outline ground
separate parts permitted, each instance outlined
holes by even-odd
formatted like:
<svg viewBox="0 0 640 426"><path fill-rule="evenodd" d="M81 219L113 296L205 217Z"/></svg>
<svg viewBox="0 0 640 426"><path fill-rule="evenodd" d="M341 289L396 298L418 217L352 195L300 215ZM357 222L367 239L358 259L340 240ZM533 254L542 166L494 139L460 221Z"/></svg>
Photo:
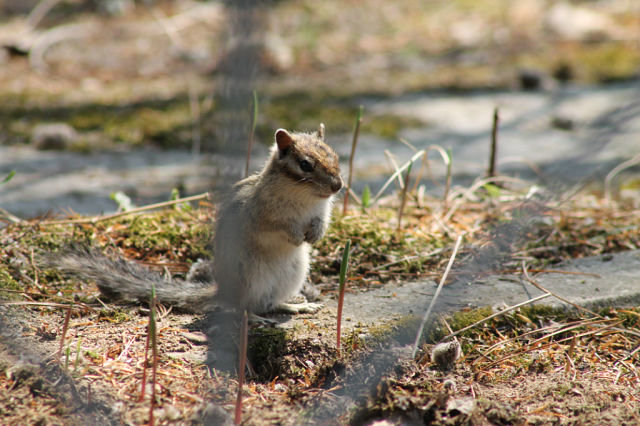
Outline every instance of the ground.
<svg viewBox="0 0 640 426"><path fill-rule="evenodd" d="M392 289L406 281L442 277L456 235L465 232L464 248L455 264L472 265L474 274L522 273L522 261L541 269L564 259L640 248L637 205L630 201L604 199L600 186L588 187L568 201L538 205L525 198L530 189L483 185L472 198L454 194L444 201L410 192L400 228L398 193L371 209L353 206L344 216L339 210L326 238L315 247L311 280L322 292L327 306L314 315L276 316L281 328L250 328L248 377L242 392L242 419L245 424L369 424L382 418L397 424L638 424L640 312L637 306L621 306L590 313L518 310L477 326L459 336L463 354L450 371L440 371L429 355L435 343L448 334L490 314L491 307L438 318L415 358L411 354L416 318L403 316L373 325L350 317L343 328L341 353L336 348L337 275L346 238L353 241L347 290L353 294L383 287ZM202 201L195 205L109 219L76 217L37 218L15 223L5 214L6 227L0 229L0 390L0 419L7 424L142 424L150 421L153 364L156 368L154 421L159 424L232 423L238 386L237 373L207 368L206 322L202 316L158 307L156 360L146 361L149 308L104 303L93 284L67 278L37 265L38 256L74 241L94 244L110 255L123 257L178 276L207 251L216 206ZM542 1L512 2L388 2L373 0L363 2L274 2L264 17L268 43L261 58L267 74L259 80L260 111L257 126L258 140L267 141L275 127L315 128L319 119L330 123L334 132L351 132L359 95L387 96L429 90L462 90L520 87L538 79L540 84L598 84L635 78L640 60L637 45L638 11L624 2L573 2L596 13L584 34L564 34ZM2 144L30 144L35 126L45 121L64 121L80 133L67 149L82 151L147 146L192 149L197 118L217 110L211 93L221 82L227 42L224 35L227 12L218 2L163 1L148 9L135 2L112 15L88 2L62 1L31 32L25 29L26 15L37 2L5 2L0 33L4 46L0 71ZM362 130L383 137L395 136L399 129L422 124L406 117L387 114L367 119ZM44 30L52 37L62 24L81 24L50 45L45 37L26 55L19 47ZM452 271L452 279L461 279L464 269ZM213 131L202 124L203 136ZM462 201L453 213L452 201Z"/></svg>
<svg viewBox="0 0 640 426"><path fill-rule="evenodd" d="M348 235L354 242L346 303L376 289L393 289L407 279L426 279L435 271L442 271L452 248L442 232L424 241L417 232L411 245L393 239L397 230L379 217L389 217L382 206L367 213L353 211L343 217L338 211L324 243L316 248L312 279L324 294L326 307L314 314L271 316L281 324L276 328L252 326L249 334L248 375L243 392L242 420L249 424L341 423L364 424L379 418L401 423L416 422L471 424L573 424L631 423L638 420L638 356L640 312L637 307L602 309L592 314L545 308L523 308L473 328L459 337L464 355L449 371L442 371L429 359L433 344L452 330L458 330L494 312L492 307L442 317L434 323L415 358L410 355L417 322L414 316L403 314L377 320L351 314L343 320L342 349L339 355L335 343L337 274L341 252L334 250ZM3 404L6 420L68 424L98 418L103 422L138 424L149 422L151 369L145 359L150 314L147 307L104 304L91 283L61 277L55 270L38 268L36 259L44 251L52 251L72 241L96 244L106 252L133 259L160 271L166 268L180 275L194 259L205 255L210 229L206 219L216 213L206 204L198 208L176 208L106 219L37 220L12 225L2 230L3 293L5 297L3 337ZM159 308L157 318L157 375L155 421L162 423L201 422L210 417L230 420L236 403L237 374L207 366L206 322L203 317ZM637 214L621 215L621 207L593 209L590 197L576 198L590 201L581 207L579 202L548 215L547 225L530 230L545 235L541 251L529 246L529 239L517 240L494 269L479 271L480 277L487 273L514 272L524 251L540 256L529 263L542 271L571 252L573 256L614 253L638 242ZM469 220L486 225L504 220L513 199L487 199L493 210L470 202L450 225L458 229ZM459 275L487 243L485 232L466 237ZM405 236L437 223L411 203L406 222ZM444 242L444 251L427 259L420 269L411 261L390 261ZM235 350L214 339L209 360L235 359ZM384 258L385 267L374 272L366 264ZM592 242L578 252L573 241L578 239ZM582 220L587 212L596 219L587 229ZM377 301L386 305L393 301L393 293ZM378 243L365 244L374 234Z"/></svg>

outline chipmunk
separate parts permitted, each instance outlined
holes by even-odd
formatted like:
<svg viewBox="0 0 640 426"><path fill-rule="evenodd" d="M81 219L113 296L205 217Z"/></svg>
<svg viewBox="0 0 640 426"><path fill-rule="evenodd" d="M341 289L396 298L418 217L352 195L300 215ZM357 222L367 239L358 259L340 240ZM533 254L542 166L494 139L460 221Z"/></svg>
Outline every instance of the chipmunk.
<svg viewBox="0 0 640 426"><path fill-rule="evenodd" d="M310 245L322 238L329 224L333 199L343 186L337 153L324 142L325 126L321 124L315 133L295 133L279 128L275 133L275 141L269 158L261 171L236 183L218 213L213 242L213 262L196 262L185 280L169 280L137 264L120 259L113 260L99 253L95 249L73 248L48 256L47 265L95 281L101 292L110 298L128 299L148 301L154 284L158 302L193 311L206 311L219 303L257 315L277 310L289 313L316 312L322 305L307 302L295 304L286 302L293 296L298 294L307 278L310 259Z"/></svg>

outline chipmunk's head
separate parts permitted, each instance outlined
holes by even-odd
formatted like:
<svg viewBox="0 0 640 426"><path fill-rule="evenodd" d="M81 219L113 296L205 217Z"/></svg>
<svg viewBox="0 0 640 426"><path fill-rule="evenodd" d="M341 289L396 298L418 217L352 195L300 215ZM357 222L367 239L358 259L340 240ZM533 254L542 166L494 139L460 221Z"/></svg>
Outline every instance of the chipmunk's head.
<svg viewBox="0 0 640 426"><path fill-rule="evenodd" d="M291 133L284 129L278 129L275 134L277 150L275 159L286 175L297 183L307 185L314 190L315 195L322 198L327 198L336 193L344 186L340 175L339 160L335 151L324 142L325 129L324 124L320 124L318 131L311 133Z"/></svg>

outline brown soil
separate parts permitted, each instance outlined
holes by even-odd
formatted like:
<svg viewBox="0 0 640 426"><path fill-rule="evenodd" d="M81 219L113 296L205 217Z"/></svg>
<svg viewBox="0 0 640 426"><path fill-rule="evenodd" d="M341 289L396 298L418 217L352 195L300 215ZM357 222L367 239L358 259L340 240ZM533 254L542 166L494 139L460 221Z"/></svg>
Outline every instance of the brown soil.
<svg viewBox="0 0 640 426"><path fill-rule="evenodd" d="M624 330L604 330L563 342L550 336L540 344L525 341L484 356L487 347L546 324L522 325L505 329L493 324L478 334L461 337L466 354L450 373L439 372L425 355L410 360L403 336L387 329L375 339L367 338L380 330L354 328L345 333L343 354L335 354L335 312L326 308L316 314L279 318L285 329L254 329L250 332L250 372L243 394L242 420L246 424L367 424L382 418L397 424L640 424L640 397L638 309L608 313L615 320L626 314ZM638 55L633 43L596 40L585 43L540 37L542 28L511 24L506 15L485 7L487 24L500 20L513 36L506 48L486 38L467 48L456 44L448 24L472 17L466 1L452 7L436 2L441 11L418 8L417 0L395 7L390 2L374 0L365 7L359 2L337 2L313 12L316 2L276 2L270 32L286 40L293 34L301 34L287 46L272 45L264 60L277 92L312 87L332 88L338 95L375 92L394 93L429 88L509 87L516 84L517 69L531 63L548 75L566 66L581 83L629 78ZM1 57L0 84L7 114L23 114L0 132L2 140L22 142L29 138L23 120L49 121L61 105L68 108L120 103L145 105L143 101L211 91L210 71L216 71L224 45L224 9L206 8L208 22L190 16L187 29L172 40L157 19L182 13L186 1L160 2L154 14L140 8L116 17L98 18L92 11L80 8L67 15L52 14L38 28L43 31L64 23L89 23L92 30L47 48L45 68L35 69L20 52ZM0 424L143 424L149 421L151 385L141 392L145 362L148 316L144 309L75 304L61 349L67 306L31 299L21 288L17 306L0 306ZM158 327L158 354L154 420L160 424L231 424L237 389L237 375L205 367L207 347L198 334L206 331L200 316L161 311ZM536 236L539 243L558 248L542 258L582 255L586 253L616 251L637 246L638 227L613 235L610 218L598 216L595 234L579 234L580 226ZM24 16L5 16L1 29L3 42L24 29ZM623 28L637 28L638 16L624 12L608 12ZM585 62L584 46L611 61ZM364 258L364 269L398 259ZM295 60L290 64L277 56L279 48L290 49ZM96 293L86 282L73 290L74 295ZM572 234L590 243L579 247L565 244ZM468 230L475 226L475 215L454 224ZM567 226L586 219L560 213ZM445 253L433 258L434 271L447 261ZM615 74L599 75L613 62L621 67ZM438 23L431 32L425 32L422 17ZM415 69L410 64L429 54L433 58ZM87 132L102 131L102 116L98 126L85 123ZM537 51L557 52L546 58L533 57ZM370 285L382 285L382 274L375 274ZM57 106L43 115L38 109L50 103ZM403 280L420 275L403 271ZM25 278L19 284L24 287L35 284ZM400 53L407 40L417 40ZM372 13L362 21L363 8ZM587 323L580 332L594 331ZM75 8L79 2L60 2ZM149 367L145 379L151 384Z"/></svg>

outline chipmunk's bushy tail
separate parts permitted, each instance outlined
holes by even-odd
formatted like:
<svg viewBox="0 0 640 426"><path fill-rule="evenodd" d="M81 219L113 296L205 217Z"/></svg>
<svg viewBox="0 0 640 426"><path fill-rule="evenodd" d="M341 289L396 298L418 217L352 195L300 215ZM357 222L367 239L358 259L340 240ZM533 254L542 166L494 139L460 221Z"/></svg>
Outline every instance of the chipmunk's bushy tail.
<svg viewBox="0 0 640 426"><path fill-rule="evenodd" d="M111 259L93 248L74 246L55 253L50 253L43 258L43 266L54 268L67 274L74 275L95 282L102 294L112 300L149 302L154 285L158 302L170 305L183 310L201 312L210 309L215 291L213 283L194 282L176 279L172 280L166 279L161 275L133 262L122 259Z"/></svg>

